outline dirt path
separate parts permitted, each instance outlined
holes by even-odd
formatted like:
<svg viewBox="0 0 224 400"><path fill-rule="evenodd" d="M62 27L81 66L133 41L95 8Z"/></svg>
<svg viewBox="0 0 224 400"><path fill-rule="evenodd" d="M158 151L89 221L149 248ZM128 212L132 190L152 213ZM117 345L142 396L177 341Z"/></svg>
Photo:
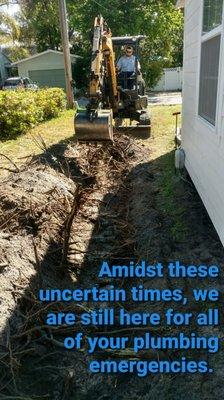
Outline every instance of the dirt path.
<svg viewBox="0 0 224 400"><path fill-rule="evenodd" d="M211 357L211 365L217 367L215 375L198 376L194 375L185 376L155 375L143 379L130 375L91 375L87 368L90 357L84 352L65 352L61 345L64 336L75 331L67 328L50 329L45 326L44 319L48 309L68 311L70 306L63 304L55 304L47 308L37 301L38 288L57 287L88 287L97 284L103 287L112 282L97 280L97 272L104 257L115 263L124 263L130 260L146 259L152 263L180 260L185 264L202 262L223 265L223 249L200 200L192 184L175 176L172 166L173 151L159 150L162 136L152 138L143 145L123 136L116 138L115 146L56 145L21 172L13 175L2 183L0 189L0 225L1 305L3 326L1 362L2 373L1 383L3 397L20 395L22 399L48 398L54 400L110 400L149 400L153 399L166 400L186 399L186 392L191 394L191 400L217 400L221 398L222 388L220 377L223 373L220 354ZM68 255L64 246L69 219L74 208L74 196L77 202L71 229ZM166 281L154 281L154 288L173 287L178 283ZM165 305L145 303L143 311L162 310ZM143 309L131 301L126 308L132 312ZM130 287L134 281L116 282L119 287ZM178 284L189 292L191 283L185 281ZM146 352L139 355L143 358L149 359L156 356ZM65 255L68 263L62 271L61 261ZM145 280L144 286L149 288L152 282ZM162 353L155 357L166 358L167 354ZM91 334L92 330L88 327L85 334ZM169 357L174 358L178 355L169 353ZM223 284L223 277L220 278L220 289ZM124 354L117 354L117 358L123 358ZM94 303L88 306L94 309ZM134 333L132 329L130 341ZM77 313L79 309L74 306Z"/></svg>
<svg viewBox="0 0 224 400"><path fill-rule="evenodd" d="M159 106L178 105L182 104L182 93L180 92L150 92L148 98L149 96L149 103L150 105Z"/></svg>

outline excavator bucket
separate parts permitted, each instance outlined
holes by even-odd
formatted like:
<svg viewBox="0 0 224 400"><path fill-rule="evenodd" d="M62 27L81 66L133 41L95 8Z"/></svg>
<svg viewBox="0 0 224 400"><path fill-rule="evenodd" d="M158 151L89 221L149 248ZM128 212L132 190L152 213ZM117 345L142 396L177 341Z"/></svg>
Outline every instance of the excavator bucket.
<svg viewBox="0 0 224 400"><path fill-rule="evenodd" d="M90 118L87 112L85 111L78 111L75 118L75 131L78 141L85 141L89 142L94 141L113 141L113 119L112 110L98 110L96 115L94 118Z"/></svg>

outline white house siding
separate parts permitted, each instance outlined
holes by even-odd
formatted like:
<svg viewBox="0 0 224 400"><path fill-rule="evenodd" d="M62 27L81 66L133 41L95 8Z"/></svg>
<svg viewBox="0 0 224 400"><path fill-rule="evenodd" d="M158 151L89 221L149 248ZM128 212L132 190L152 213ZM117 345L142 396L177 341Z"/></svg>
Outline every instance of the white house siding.
<svg viewBox="0 0 224 400"><path fill-rule="evenodd" d="M220 86L218 94L218 120L216 128L214 128L201 118L198 114L199 83L200 69L201 38L202 24L203 0L185 0L185 7L184 61L183 94L183 116L182 139L182 145L186 155L186 167L203 201L223 244L224 244L224 144L223 105L223 92L224 86L221 80L223 66L224 52L220 53L220 69L219 74ZM221 48L223 48L223 37L222 39Z"/></svg>

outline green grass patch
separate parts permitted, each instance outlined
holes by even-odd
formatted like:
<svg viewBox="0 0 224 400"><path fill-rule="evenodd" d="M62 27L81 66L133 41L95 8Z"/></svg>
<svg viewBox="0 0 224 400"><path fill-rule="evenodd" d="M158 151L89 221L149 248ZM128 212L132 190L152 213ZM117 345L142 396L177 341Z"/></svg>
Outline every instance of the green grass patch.
<svg viewBox="0 0 224 400"><path fill-rule="evenodd" d="M158 192L156 196L156 200L157 208L169 217L172 225L171 229L171 233L174 241L181 241L185 239L187 234L188 229L186 224L185 213L185 207L180 204L180 198L182 183L179 173L175 173L175 162L174 158L175 154L175 118L173 115L174 112L181 111L181 106L157 106L151 108L152 118L152 148L153 152L152 156L154 164L160 173L156 181ZM179 124L181 123L181 119L179 117Z"/></svg>
<svg viewBox="0 0 224 400"><path fill-rule="evenodd" d="M28 157L31 157L43 153L43 142L48 149L53 145L71 139L72 141L74 134L74 120L75 110L66 110L61 113L59 117L50 120L46 122L41 123L37 126L26 133L9 140L0 141L0 153L5 155L15 162L18 167L25 163ZM0 156L1 174L8 174L6 169L12 167L10 162L2 156Z"/></svg>
<svg viewBox="0 0 224 400"><path fill-rule="evenodd" d="M180 204L180 187L182 184L179 173L175 174L174 165L174 150L166 154L168 155L163 156L161 160L158 160L158 165L162 172L160 177L158 179L157 184L159 190L157 196L157 207L171 219L172 226L171 229L172 236L175 241L180 241L184 240L188 231L186 225L185 214L186 210L185 207Z"/></svg>

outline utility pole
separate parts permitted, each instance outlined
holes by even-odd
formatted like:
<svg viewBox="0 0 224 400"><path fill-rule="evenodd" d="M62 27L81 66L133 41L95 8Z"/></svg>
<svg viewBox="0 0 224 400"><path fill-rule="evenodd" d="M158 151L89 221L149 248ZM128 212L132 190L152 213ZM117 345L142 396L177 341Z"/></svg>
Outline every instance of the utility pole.
<svg viewBox="0 0 224 400"><path fill-rule="evenodd" d="M59 2L59 11L60 21L61 33L63 52L64 56L65 74L66 85L67 103L68 108L73 108L74 104L74 99L72 85L71 86L72 80L72 76L71 61L69 44L68 29L67 17L66 4L66 0L58 0Z"/></svg>

